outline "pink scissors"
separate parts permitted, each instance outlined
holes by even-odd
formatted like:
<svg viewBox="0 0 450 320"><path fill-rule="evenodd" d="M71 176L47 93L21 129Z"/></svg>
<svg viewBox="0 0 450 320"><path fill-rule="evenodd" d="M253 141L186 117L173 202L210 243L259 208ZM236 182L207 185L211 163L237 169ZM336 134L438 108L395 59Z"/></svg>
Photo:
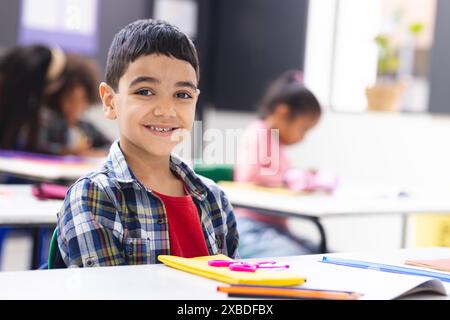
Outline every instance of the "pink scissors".
<svg viewBox="0 0 450 320"><path fill-rule="evenodd" d="M229 260L212 260L208 261L208 266L221 267L227 267L233 271L250 272L254 272L260 268L285 268L283 269L289 268L289 265L273 265L277 262L273 261L268 261L254 262L256 263L249 262Z"/></svg>

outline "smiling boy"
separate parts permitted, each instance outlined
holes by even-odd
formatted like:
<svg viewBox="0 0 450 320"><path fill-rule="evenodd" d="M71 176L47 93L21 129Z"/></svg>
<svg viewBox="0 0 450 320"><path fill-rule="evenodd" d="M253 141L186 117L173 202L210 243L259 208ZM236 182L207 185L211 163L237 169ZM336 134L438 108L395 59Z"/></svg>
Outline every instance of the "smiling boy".
<svg viewBox="0 0 450 320"><path fill-rule="evenodd" d="M157 263L157 255L170 254L185 257L209 255L222 253L233 258L237 256L238 237L233 210L224 193L210 180L195 174L191 168L171 152L185 132L192 129L198 95L199 67L197 53L192 41L177 28L165 22L153 20L139 20L130 24L117 33L109 50L106 71L106 82L101 83L99 90L105 115L109 119L118 121L120 139L112 144L107 161L100 170L79 179L70 189L58 217L58 244L63 262L68 267L102 266Z"/></svg>

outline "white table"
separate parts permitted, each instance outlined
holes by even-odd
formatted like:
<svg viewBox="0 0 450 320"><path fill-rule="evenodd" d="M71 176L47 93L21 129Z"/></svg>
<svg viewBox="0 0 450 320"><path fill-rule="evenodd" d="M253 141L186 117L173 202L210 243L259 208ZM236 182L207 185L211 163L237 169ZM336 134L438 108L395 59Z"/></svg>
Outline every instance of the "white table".
<svg viewBox="0 0 450 320"><path fill-rule="evenodd" d="M56 214L61 208L63 201L59 200L39 200L32 195L31 189L31 185L0 185L0 225L12 225L16 226L21 225L55 225L57 217Z"/></svg>
<svg viewBox="0 0 450 320"><path fill-rule="evenodd" d="M61 209L63 201L59 200L39 200L34 197L31 192L31 185L0 185L0 225L5 227L22 228L27 228L31 229L33 237L32 264L32 268L38 268L38 248L39 236L38 232L40 227L55 227L57 220L57 212Z"/></svg>
<svg viewBox="0 0 450 320"><path fill-rule="evenodd" d="M450 196L431 192L423 193L414 193L410 196L399 196L387 190L384 194L378 190L345 189L339 190L333 195L296 195L266 191L262 188L253 188L243 184L226 182L219 184L227 195L229 200L234 207L240 207L271 215L279 215L288 217L308 219L315 223L321 236L321 252L327 252L326 234L320 219L327 218L354 215L373 215L392 214L401 215L403 219L402 228L402 248L406 243L406 236L407 218L409 214L424 213L435 213L450 214Z"/></svg>
<svg viewBox="0 0 450 320"><path fill-rule="evenodd" d="M225 284L220 282L208 279L181 271L162 265L139 265L133 266L107 267L25 271L0 273L0 299L121 299L138 299L205 300L226 299L228 295L216 291L217 286ZM347 288L367 290L364 294L367 299L389 299L398 294L393 288L393 279L402 280L397 282L399 286L406 281L410 281L410 276L400 275L371 270L358 269L327 264L318 262L323 255L296 256L275 259L289 263L292 271L307 278L307 285L311 288L345 289ZM450 257L450 248L430 248L426 249L417 249L397 250L392 252L365 254L371 257L401 263L404 259L419 258L435 258ZM431 294L407 296L407 298L442 299L450 299L448 297ZM359 254L333 254L333 256L360 258L366 256ZM450 284L445 282L446 292L450 292Z"/></svg>
<svg viewBox="0 0 450 320"><path fill-rule="evenodd" d="M99 168L105 159L99 158L87 158L82 161L75 162L65 161L46 161L29 158L15 158L1 157L0 155L0 173L5 173L9 175L25 178L35 181L58 182L62 181L67 182L72 182L84 175Z"/></svg>

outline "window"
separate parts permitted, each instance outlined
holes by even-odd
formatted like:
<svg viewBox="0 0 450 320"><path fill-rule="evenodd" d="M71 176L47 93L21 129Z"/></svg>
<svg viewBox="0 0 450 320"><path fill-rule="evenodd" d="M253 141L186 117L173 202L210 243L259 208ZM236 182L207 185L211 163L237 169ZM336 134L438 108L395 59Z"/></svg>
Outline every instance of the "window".
<svg viewBox="0 0 450 320"><path fill-rule="evenodd" d="M26 44L39 43L46 44L50 46L58 45L67 51L92 56L96 56L98 44L97 33L97 6L98 4L96 0L23 0L21 4L21 12L18 39L18 44Z"/></svg>
<svg viewBox="0 0 450 320"><path fill-rule="evenodd" d="M323 105L335 111L360 112L370 109L392 110L410 112L427 111L429 88L428 74L430 50L432 46L436 12L436 0L316 0L310 2L308 21L308 29L305 64L305 83L317 94ZM383 107L388 104L388 100L395 100L391 107ZM398 100L393 99L398 95Z"/></svg>

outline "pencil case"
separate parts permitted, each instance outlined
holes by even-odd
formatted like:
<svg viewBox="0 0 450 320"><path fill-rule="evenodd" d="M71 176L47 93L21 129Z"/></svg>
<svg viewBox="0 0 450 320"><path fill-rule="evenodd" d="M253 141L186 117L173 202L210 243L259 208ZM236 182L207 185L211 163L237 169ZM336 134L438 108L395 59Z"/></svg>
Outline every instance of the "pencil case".
<svg viewBox="0 0 450 320"><path fill-rule="evenodd" d="M62 185L46 183L40 183L32 186L32 194L37 198L42 200L47 199L64 200L66 195L69 188L68 186Z"/></svg>

